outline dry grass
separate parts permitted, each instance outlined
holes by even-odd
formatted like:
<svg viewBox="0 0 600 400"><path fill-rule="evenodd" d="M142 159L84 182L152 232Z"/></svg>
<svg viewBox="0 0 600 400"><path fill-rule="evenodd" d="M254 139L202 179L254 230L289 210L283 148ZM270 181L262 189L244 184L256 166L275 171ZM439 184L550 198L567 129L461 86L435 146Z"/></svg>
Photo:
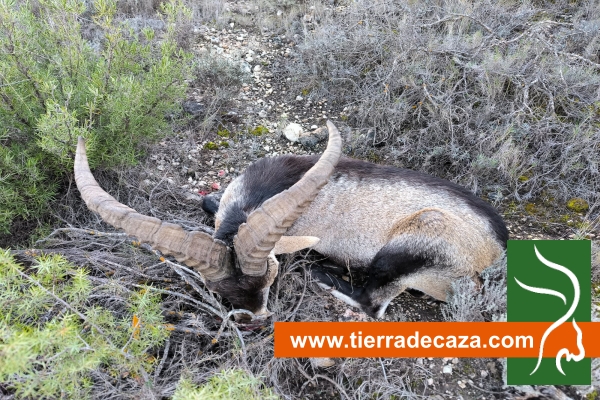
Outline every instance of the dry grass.
<svg viewBox="0 0 600 400"><path fill-rule="evenodd" d="M295 83L294 97L303 91L316 99L326 98L345 111L341 117L358 131L370 129L373 134L355 138L355 154L368 154L374 146L387 145L380 151L396 163L450 178L496 200L510 195L520 201L546 192L561 200L578 196L590 201L592 212L598 212L600 187L600 5L596 2L576 2L558 1L550 3L433 1L403 3L384 0L344 2L344 6L324 11L307 24L297 59L289 60L289 71Z"/></svg>
<svg viewBox="0 0 600 400"><path fill-rule="evenodd" d="M506 275L507 271L506 258L504 257L482 272L481 276L482 282L481 287L478 288L473 280L469 278L462 278L456 281L453 285L453 293L449 300L442 308L444 319L448 321L464 322L487 321L506 321Z"/></svg>

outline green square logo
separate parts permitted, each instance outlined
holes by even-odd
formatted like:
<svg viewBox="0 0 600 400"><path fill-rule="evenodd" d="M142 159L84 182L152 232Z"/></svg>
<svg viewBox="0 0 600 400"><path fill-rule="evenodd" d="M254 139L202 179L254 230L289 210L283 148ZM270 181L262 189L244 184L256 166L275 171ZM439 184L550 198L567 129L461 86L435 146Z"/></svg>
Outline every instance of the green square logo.
<svg viewBox="0 0 600 400"><path fill-rule="evenodd" d="M509 240L507 251L508 268L507 291L507 321L512 322L550 322L558 324L573 324L573 320L577 322L589 322L591 318L591 241L523 240ZM573 343L565 343L565 352L569 351L571 360L567 362L567 356L562 350L553 358L508 358L507 363L507 385L591 385L591 359L585 357L574 340ZM549 328L544 335L549 337L552 333L553 328Z"/></svg>

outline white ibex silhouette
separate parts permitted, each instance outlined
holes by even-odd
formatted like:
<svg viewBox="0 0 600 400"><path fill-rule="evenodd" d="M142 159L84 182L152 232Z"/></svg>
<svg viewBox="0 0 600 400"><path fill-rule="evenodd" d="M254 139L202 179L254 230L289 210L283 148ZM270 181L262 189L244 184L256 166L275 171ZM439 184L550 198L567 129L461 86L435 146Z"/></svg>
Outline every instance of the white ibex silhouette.
<svg viewBox="0 0 600 400"><path fill-rule="evenodd" d="M551 262L542 256L534 244L535 253L539 261L551 268L559 271L565 274L570 279L574 289L574 295L573 302L567 313L555 322L545 331L541 341L538 359L536 366L530 375L534 374L540 366L543 354L544 345L547 338L551 332L569 319L575 311L579 302L580 296L580 289L578 280L573 272L561 265ZM574 328L577 333L577 346L579 350L579 355L571 354L567 348L562 349L557 353L556 360L556 366L560 373L566 376L561 365L561 359L564 355L567 361L575 360L577 362L582 360L585 356L585 350L582 344L582 332L573 317L572 322ZM552 295L561 299L566 306L567 302L565 297L562 293L550 289L533 287L522 283L515 276L515 281L524 289L534 293Z"/></svg>

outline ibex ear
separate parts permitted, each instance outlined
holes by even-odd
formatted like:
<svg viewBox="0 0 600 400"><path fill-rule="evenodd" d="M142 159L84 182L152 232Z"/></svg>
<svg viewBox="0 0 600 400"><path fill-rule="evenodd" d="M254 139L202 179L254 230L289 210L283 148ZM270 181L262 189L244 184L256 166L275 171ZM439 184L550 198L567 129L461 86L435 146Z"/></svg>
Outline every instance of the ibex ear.
<svg viewBox="0 0 600 400"><path fill-rule="evenodd" d="M317 244L320 239L316 237L310 236L282 236L279 240L275 245L273 252L275 255L280 254L284 254L291 253L307 248L311 247Z"/></svg>

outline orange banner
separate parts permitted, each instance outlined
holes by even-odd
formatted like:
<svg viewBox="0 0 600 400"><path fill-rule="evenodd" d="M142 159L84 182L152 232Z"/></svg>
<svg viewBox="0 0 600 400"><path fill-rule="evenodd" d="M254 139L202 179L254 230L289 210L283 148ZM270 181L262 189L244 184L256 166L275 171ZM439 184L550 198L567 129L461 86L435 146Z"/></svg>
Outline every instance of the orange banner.
<svg viewBox="0 0 600 400"><path fill-rule="evenodd" d="M436 357L495 358L505 357L528 358L538 358L543 336L553 323L547 322L296 322L292 323L276 322L274 330L275 357ZM578 355L584 349L586 358L600 357L600 323L578 322L576 327L570 322L566 322L550 332L544 342L544 357L555 357L562 348L567 348L571 354Z"/></svg>

